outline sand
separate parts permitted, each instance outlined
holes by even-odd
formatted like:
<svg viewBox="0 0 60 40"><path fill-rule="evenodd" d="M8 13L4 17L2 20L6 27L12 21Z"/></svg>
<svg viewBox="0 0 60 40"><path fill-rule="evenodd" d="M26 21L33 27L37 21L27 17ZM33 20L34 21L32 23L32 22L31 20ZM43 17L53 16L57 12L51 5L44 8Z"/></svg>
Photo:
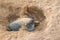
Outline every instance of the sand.
<svg viewBox="0 0 60 40"><path fill-rule="evenodd" d="M60 40L60 0L0 0L0 40ZM36 27L36 30L32 32L31 32L24 30L20 30L16 32L12 31L7 31L6 29L8 24L18 18L28 17L28 16L24 14L30 14L28 13L32 13L32 14L35 18L35 20L39 20L40 21L40 25Z"/></svg>

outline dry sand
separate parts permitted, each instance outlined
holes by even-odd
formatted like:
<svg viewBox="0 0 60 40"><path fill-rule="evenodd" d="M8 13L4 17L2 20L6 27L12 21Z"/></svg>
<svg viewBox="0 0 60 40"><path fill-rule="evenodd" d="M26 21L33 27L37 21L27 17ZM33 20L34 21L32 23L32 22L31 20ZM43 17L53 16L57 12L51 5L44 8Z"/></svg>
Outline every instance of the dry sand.
<svg viewBox="0 0 60 40"><path fill-rule="evenodd" d="M0 40L60 40L60 0L0 0ZM8 24L13 21L13 20L18 18L21 17L26 17L25 13L27 12L27 9L29 14L29 12L32 12L32 14L35 18L36 21L36 19L40 21L40 25L36 28L36 30L32 32L27 32L29 31L22 30L15 32L11 31L11 32L6 30ZM28 9L27 8L28 5ZM35 13L35 14L34 15L34 13Z"/></svg>

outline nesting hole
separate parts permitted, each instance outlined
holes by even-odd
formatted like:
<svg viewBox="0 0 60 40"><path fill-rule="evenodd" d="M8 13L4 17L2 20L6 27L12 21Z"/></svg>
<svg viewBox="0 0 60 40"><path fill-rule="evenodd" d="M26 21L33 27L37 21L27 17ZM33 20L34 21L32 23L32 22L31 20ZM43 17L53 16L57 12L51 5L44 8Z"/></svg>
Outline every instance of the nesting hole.
<svg viewBox="0 0 60 40"><path fill-rule="evenodd" d="M21 9L21 7L18 7L10 6L8 7L9 13L6 17L6 20L8 20L8 22L6 26L10 23L17 19L18 18L20 18L20 12L19 14L20 10L24 12L22 13L24 14L22 15L23 17L25 13L29 18L28 14L32 14L30 15L34 16L34 20L36 21L40 21L40 24L37 24L38 26L37 25L35 29L38 30L43 30L45 28L43 27L47 27L45 25L45 21L44 21L46 18L42 9L37 7L38 6L34 6L26 7L22 10ZM24 9L26 11L23 11Z"/></svg>
<svg viewBox="0 0 60 40"><path fill-rule="evenodd" d="M43 29L45 26L45 21L44 21L46 18L42 9L37 7L38 6L29 6L31 7L27 7L27 12L25 14L27 15L31 14L34 18L35 21L39 21L40 23L35 25L35 29L38 30L43 30ZM29 17L30 16L28 16L28 17Z"/></svg>

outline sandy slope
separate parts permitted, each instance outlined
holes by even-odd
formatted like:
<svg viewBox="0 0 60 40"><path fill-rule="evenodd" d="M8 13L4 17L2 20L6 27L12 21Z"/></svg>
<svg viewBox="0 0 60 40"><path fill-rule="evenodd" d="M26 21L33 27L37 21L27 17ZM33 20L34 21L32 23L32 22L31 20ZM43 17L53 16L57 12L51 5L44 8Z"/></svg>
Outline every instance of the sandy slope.
<svg viewBox="0 0 60 40"><path fill-rule="evenodd" d="M30 0L28 1L28 0L0 0L0 40L60 40L60 0ZM37 11L37 14L33 14L36 17L38 18L38 21L40 18L41 24L39 25L39 27L36 28L36 30L34 32L29 32L24 30L21 30L17 32L8 32L8 31L6 31L6 27L9 24L9 22L13 21L15 19L20 17L25 17L26 15L23 14L26 12L26 7L28 5L29 7L33 5L38 7L39 10L40 7L43 10L43 14L42 13L42 10L41 13L39 12L40 10ZM45 16L46 17L44 21L44 17L43 16ZM35 10L36 8L34 8L33 6L34 10ZM36 11L33 11L33 13ZM9 15L12 15L12 16L9 16ZM41 16L41 15L43 15ZM39 18L39 17L41 17ZM41 20L41 19L43 19ZM31 11L31 10L30 11ZM40 13L40 14L39 13ZM15 15L16 14L16 15ZM23 16L24 15L24 16ZM38 29L39 28L39 29Z"/></svg>

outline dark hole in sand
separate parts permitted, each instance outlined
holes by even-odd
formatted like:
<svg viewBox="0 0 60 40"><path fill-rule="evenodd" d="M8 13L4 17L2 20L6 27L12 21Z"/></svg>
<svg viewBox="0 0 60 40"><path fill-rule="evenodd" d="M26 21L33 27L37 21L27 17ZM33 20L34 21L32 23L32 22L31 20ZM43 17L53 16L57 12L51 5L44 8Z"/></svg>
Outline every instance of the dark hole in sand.
<svg viewBox="0 0 60 40"><path fill-rule="evenodd" d="M41 25L40 27L41 22L43 24L45 24L41 21L44 21L46 18L44 14L42 9L35 6L30 6L32 7L27 7L27 8L26 12L28 12L24 14L31 14L33 17L34 15L34 20L40 21L40 24L35 24L39 26L36 28L38 31L38 28L42 29L41 28L43 29ZM20 18L19 11L20 13L20 7L17 7L15 8L11 6L8 7L9 13L9 15L5 18L8 20L8 24L7 25L12 22L18 18ZM28 15L26 16L30 17ZM44 26L43 25L43 27L44 27Z"/></svg>

